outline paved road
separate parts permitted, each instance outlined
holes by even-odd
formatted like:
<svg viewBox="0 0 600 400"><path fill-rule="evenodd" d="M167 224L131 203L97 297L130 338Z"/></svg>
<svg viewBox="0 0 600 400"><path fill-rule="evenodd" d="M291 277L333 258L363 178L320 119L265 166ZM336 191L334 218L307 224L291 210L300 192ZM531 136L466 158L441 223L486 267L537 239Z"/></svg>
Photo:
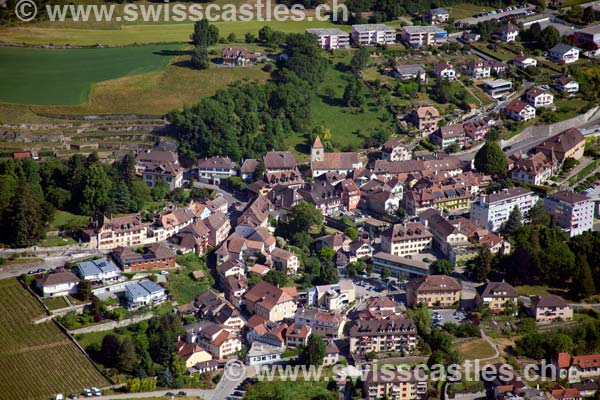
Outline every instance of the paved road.
<svg viewBox="0 0 600 400"><path fill-rule="evenodd" d="M95 251L91 251L83 253L80 251L74 254L67 254L59 256L46 257L41 261L37 262L0 267L0 279L5 279L22 275L33 269L35 270L42 269L46 270L62 266L67 262L73 262L85 259L101 253Z"/></svg>

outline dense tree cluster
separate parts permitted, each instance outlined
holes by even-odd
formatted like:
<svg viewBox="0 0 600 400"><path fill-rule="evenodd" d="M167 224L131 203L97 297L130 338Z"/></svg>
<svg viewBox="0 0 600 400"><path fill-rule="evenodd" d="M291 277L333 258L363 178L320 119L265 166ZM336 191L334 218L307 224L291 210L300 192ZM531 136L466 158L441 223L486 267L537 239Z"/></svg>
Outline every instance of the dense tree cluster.
<svg viewBox="0 0 600 400"><path fill-rule="evenodd" d="M475 154L474 164L477 170L486 174L494 175L500 177L506 176L507 172L507 161L504 153L497 142L493 141L487 141L481 149Z"/></svg>
<svg viewBox="0 0 600 400"><path fill-rule="evenodd" d="M184 159L193 160L199 157L218 155L228 156L236 160L246 157L261 158L266 151L283 149L283 142L288 132L296 132L305 133L311 126L311 91L309 87L318 85L323 78L327 63L313 35L292 34L287 37L286 52L290 58L280 64L274 80L266 84L246 84L218 91L214 96L202 99L200 103L191 107L187 107L182 111L173 111L168 116L180 145L180 153Z"/></svg>

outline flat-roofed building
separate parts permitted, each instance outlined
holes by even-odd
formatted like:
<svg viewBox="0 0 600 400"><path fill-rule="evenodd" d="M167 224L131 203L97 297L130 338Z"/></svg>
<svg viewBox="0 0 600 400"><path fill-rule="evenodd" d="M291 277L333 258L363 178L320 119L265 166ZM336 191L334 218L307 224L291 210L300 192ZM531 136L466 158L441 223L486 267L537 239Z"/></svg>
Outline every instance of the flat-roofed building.
<svg viewBox="0 0 600 400"><path fill-rule="evenodd" d="M518 187L510 189L505 189L499 192L493 193L486 196L481 196L479 200L471 204L470 220L478 226L495 232L501 229L503 225L508 219L511 212L516 206L520 211L521 215L527 215L534 204L538 201L539 197L531 191Z"/></svg>
<svg viewBox="0 0 600 400"><path fill-rule="evenodd" d="M385 266L390 270L392 274L397 276L399 272L408 277L429 275L430 271L429 264L421 261L398 256L383 252L379 252L373 255L373 261L374 271L380 273Z"/></svg>
<svg viewBox="0 0 600 400"><path fill-rule="evenodd" d="M307 29L306 33L312 34L317 36L320 47L326 50L330 50L350 47L350 34L341 30L337 28L317 28L313 29Z"/></svg>
<svg viewBox="0 0 600 400"><path fill-rule="evenodd" d="M498 79L494 80L485 80L482 86L483 90L487 92L489 95L495 99L499 99L508 94L513 90L512 82L502 79Z"/></svg>
<svg viewBox="0 0 600 400"><path fill-rule="evenodd" d="M551 216L554 222L569 233L570 238L571 237L593 230L594 220L594 201L586 196L572 191L562 191L548 195L544 200L544 208Z"/></svg>
<svg viewBox="0 0 600 400"><path fill-rule="evenodd" d="M442 45L448 41L448 32L435 26L406 26L402 28L402 39L410 45L415 47L422 46Z"/></svg>
<svg viewBox="0 0 600 400"><path fill-rule="evenodd" d="M356 44L363 45L375 45L392 44L396 42L396 30L393 28L383 24L361 24L352 26L352 39Z"/></svg>

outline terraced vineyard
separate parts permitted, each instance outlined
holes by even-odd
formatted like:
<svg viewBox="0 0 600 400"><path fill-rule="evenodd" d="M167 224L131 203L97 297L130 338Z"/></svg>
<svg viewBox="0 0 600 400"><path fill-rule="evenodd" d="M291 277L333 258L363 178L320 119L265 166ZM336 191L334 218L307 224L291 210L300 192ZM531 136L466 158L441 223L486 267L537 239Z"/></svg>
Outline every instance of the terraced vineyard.
<svg viewBox="0 0 600 400"><path fill-rule="evenodd" d="M79 392L85 387L104 386L109 383L91 364L82 352L59 329L52 321L35 325L33 321L45 315L44 308L14 279L0 281L0 371L3 371L3 378L0 382L0 399L28 399L33 400L50 398L53 394Z"/></svg>

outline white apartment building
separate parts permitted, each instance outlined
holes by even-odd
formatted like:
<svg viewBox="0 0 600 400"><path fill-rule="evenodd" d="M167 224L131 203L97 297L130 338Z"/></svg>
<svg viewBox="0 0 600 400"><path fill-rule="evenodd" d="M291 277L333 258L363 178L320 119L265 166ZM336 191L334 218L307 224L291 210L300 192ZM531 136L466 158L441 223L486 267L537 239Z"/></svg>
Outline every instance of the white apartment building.
<svg viewBox="0 0 600 400"><path fill-rule="evenodd" d="M543 89L539 88L533 88L526 93L526 99L528 103L536 108L548 106L553 104L553 95L549 92Z"/></svg>
<svg viewBox="0 0 600 400"><path fill-rule="evenodd" d="M352 39L356 44L363 45L375 45L392 44L396 42L396 30L393 28L383 24L361 24L361 25L352 25Z"/></svg>
<svg viewBox="0 0 600 400"><path fill-rule="evenodd" d="M494 232L498 231L508 219L510 214L516 205L524 217L529 213L531 208L540 198L532 192L520 187L516 187L511 189L506 189L502 191L485 196L481 196L479 201L471 204L470 220L476 225Z"/></svg>
<svg viewBox="0 0 600 400"><path fill-rule="evenodd" d="M410 45L413 46L421 46L440 45L446 43L448 39L448 32L435 26L406 26L402 28L402 39Z"/></svg>
<svg viewBox="0 0 600 400"><path fill-rule="evenodd" d="M572 191L562 191L550 195L544 199L544 209L551 215L554 222L569 233L570 237L575 236L587 231L592 231L594 222L594 201L583 195Z"/></svg>
<svg viewBox="0 0 600 400"><path fill-rule="evenodd" d="M317 28L313 29L307 29L306 33L312 34L317 36L320 47L326 50L331 50L350 47L350 34L339 29L335 28Z"/></svg>

